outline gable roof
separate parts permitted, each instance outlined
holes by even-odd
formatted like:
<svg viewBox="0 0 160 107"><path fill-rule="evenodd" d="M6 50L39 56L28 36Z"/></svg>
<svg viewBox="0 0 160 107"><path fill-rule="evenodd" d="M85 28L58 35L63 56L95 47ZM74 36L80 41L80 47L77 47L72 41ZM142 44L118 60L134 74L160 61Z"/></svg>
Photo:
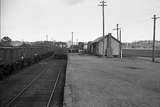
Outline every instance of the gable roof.
<svg viewBox="0 0 160 107"><path fill-rule="evenodd" d="M121 43L120 41L113 36L111 35L112 38L118 42Z"/></svg>
<svg viewBox="0 0 160 107"><path fill-rule="evenodd" d="M103 38L103 37L102 35L101 37L99 37L93 41L91 42L94 43L101 41Z"/></svg>
<svg viewBox="0 0 160 107"><path fill-rule="evenodd" d="M92 41L92 43L96 43L102 41L103 40L103 36L101 36L96 39ZM104 38L108 38L106 37L111 36L111 38L112 38L118 42L121 43L120 41L111 35L111 34L110 32L107 36L106 34Z"/></svg>

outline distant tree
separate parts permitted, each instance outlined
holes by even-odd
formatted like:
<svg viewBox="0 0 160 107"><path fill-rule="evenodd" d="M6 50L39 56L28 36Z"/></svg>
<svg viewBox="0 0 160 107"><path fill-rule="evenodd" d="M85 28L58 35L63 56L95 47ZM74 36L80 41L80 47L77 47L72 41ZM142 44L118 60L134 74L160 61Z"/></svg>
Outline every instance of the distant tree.
<svg viewBox="0 0 160 107"><path fill-rule="evenodd" d="M10 38L7 36L6 36L2 38L1 41L2 42L11 42L12 41L11 38Z"/></svg>
<svg viewBox="0 0 160 107"><path fill-rule="evenodd" d="M6 36L2 38L1 41L1 46L10 46L12 41L12 39L7 36Z"/></svg>

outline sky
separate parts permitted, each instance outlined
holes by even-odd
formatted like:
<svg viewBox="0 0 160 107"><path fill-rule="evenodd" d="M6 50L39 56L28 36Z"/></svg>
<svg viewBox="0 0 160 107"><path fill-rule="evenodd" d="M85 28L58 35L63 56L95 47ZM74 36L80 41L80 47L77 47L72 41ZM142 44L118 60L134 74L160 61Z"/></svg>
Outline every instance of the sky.
<svg viewBox="0 0 160 107"><path fill-rule="evenodd" d="M85 41L83 42L91 41L102 35L102 7L98 6L100 0L1 0L1 37L8 36L13 40L30 41L39 41L46 40L46 35L48 35L48 40L67 41L71 40L71 32L73 32L74 41ZM105 34L112 33L113 36L116 37L116 31L112 29L116 28L117 23L122 29L122 42L131 42L141 40L152 40L153 32L153 19L152 21L153 13L160 17L160 0L105 0L107 5L105 8ZM156 30L156 40L160 40L160 19L157 19Z"/></svg>

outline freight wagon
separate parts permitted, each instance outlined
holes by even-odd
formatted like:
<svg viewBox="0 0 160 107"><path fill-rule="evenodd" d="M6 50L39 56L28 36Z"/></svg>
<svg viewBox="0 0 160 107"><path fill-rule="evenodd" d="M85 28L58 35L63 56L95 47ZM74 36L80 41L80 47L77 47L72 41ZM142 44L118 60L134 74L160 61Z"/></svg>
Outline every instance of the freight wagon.
<svg viewBox="0 0 160 107"><path fill-rule="evenodd" d="M66 59L67 57L68 49L67 48L67 44L63 42L57 42L56 44L55 42L54 53L54 58L59 59Z"/></svg>
<svg viewBox="0 0 160 107"><path fill-rule="evenodd" d="M14 71L16 71L31 64L35 63L42 59L47 57L53 54L53 47L47 46L31 46L29 47L1 47L0 50L0 79L2 79L2 76L6 76L10 74Z"/></svg>

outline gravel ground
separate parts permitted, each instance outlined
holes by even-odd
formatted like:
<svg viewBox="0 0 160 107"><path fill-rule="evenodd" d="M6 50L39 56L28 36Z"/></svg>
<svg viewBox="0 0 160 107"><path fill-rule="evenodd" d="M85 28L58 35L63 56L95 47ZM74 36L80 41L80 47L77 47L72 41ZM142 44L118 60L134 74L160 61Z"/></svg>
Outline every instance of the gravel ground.
<svg viewBox="0 0 160 107"><path fill-rule="evenodd" d="M92 56L87 56L72 54L70 54L69 57L66 74L65 94L64 97L64 107L160 107L160 64L158 63L153 63L149 61L136 59L137 58L125 58L121 60L118 58L104 58Z"/></svg>

